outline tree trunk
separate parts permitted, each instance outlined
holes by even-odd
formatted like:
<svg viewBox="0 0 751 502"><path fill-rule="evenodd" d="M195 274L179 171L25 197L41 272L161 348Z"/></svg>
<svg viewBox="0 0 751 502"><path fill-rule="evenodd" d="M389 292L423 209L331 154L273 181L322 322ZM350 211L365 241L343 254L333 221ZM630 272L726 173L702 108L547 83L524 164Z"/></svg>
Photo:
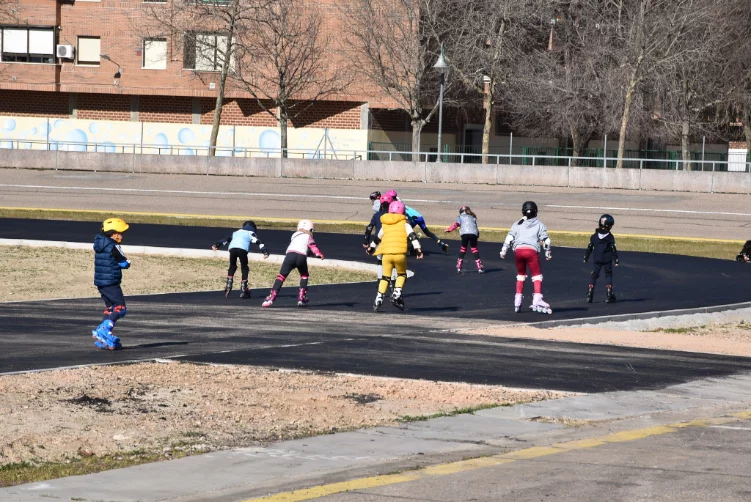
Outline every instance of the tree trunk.
<svg viewBox="0 0 751 502"><path fill-rule="evenodd" d="M686 162L690 161L690 153L689 149L690 145L689 141L690 127L690 121L687 119L683 119L681 126L681 140L682 160ZM684 163L683 170L693 170L693 167L691 163Z"/></svg>
<svg viewBox="0 0 751 502"><path fill-rule="evenodd" d="M582 140L581 135L573 123L569 123L572 142L572 147L573 151L571 156L574 157L574 165L578 165L577 159L580 157L582 149Z"/></svg>
<svg viewBox="0 0 751 502"><path fill-rule="evenodd" d="M420 119L412 119L411 123L412 129L412 161L419 161L419 158L414 157L420 152L420 146L421 130L423 126L424 122Z"/></svg>
<svg viewBox="0 0 751 502"><path fill-rule="evenodd" d="M749 123L749 120L751 120L751 115L744 123L744 128L745 138L747 143L747 147L751 150L751 123Z"/></svg>
<svg viewBox="0 0 751 502"><path fill-rule="evenodd" d="M630 118L630 114L640 70L644 55L642 51L639 56L633 69L631 74L624 102L624 109L621 122L616 168L623 168L623 158L625 154L625 144L627 136L628 124Z"/></svg>
<svg viewBox="0 0 751 502"><path fill-rule="evenodd" d="M226 50L223 58L217 94L209 144L209 156L216 156L216 148L220 125L223 105L226 82L230 65L232 50L232 41L234 34L234 18L229 27Z"/></svg>
<svg viewBox="0 0 751 502"><path fill-rule="evenodd" d="M282 113L280 106L279 116L278 121L280 129L281 145L281 158L288 158L287 144L288 146L288 119L286 114Z"/></svg>
<svg viewBox="0 0 751 502"><path fill-rule="evenodd" d="M492 110L493 106L492 93L493 82L491 81L488 85L483 99L484 103L483 103L485 114L482 141L482 155L483 153L482 162L484 164L489 164L489 159L490 141L492 125Z"/></svg>

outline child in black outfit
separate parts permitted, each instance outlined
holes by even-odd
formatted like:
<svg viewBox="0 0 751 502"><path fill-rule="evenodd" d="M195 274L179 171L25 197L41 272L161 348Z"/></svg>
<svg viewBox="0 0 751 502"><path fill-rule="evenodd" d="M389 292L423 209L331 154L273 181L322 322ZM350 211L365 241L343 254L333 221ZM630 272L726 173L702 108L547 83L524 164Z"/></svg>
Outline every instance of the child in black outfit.
<svg viewBox="0 0 751 502"><path fill-rule="evenodd" d="M237 261L240 260L241 270L241 298L250 298L251 294L248 284L249 269L248 260L248 254L252 244L257 244L266 259L270 255L265 245L260 239L257 234L257 227L253 221L246 221L241 229L234 232L230 235L212 245L212 249L215 251L228 244L229 254L229 265L225 288L225 297L228 297L232 290L233 285L234 275L237 269Z"/></svg>
<svg viewBox="0 0 751 502"><path fill-rule="evenodd" d="M736 257L736 261L743 263L747 263L751 261L751 240L746 242L741 251Z"/></svg>
<svg viewBox="0 0 751 502"><path fill-rule="evenodd" d="M619 266L619 260L614 237L610 232L614 224L614 219L610 214L605 214L600 217L598 227L594 234L590 237L590 242L585 252L584 261L586 263L591 255L594 254L593 260L594 266L587 294L587 302L592 304L595 285L600 273L601 269L605 269L606 291L606 303L614 303L616 300L613 290L612 278L613 270L613 261L615 266Z"/></svg>

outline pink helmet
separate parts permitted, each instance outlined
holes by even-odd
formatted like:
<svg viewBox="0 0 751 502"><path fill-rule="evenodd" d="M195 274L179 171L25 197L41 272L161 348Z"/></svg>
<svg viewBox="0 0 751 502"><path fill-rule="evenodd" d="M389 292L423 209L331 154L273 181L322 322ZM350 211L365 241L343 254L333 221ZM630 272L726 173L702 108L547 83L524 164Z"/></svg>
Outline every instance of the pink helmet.
<svg viewBox="0 0 751 502"><path fill-rule="evenodd" d="M400 201L397 200L390 203L389 208L389 213L402 214L406 213L405 212L405 208L404 204Z"/></svg>
<svg viewBox="0 0 751 502"><path fill-rule="evenodd" d="M397 200L398 198L397 193L395 190L391 189L384 194L389 196L393 199L391 200Z"/></svg>
<svg viewBox="0 0 751 502"><path fill-rule="evenodd" d="M394 200L393 196L392 196L387 193L380 196L380 202L381 204L388 203L386 204L391 204Z"/></svg>

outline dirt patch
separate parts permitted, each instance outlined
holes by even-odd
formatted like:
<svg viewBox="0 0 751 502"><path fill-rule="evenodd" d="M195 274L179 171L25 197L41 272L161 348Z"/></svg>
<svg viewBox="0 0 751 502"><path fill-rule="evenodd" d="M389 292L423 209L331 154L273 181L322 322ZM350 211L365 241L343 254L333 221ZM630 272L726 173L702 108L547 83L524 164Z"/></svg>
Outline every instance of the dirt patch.
<svg viewBox="0 0 751 502"><path fill-rule="evenodd" d="M14 301L68 298L99 297L98 293L93 284L93 251L52 248L43 248L0 246L0 301ZM228 260L220 258L210 259L183 258L143 255L131 255L132 267L124 272L123 287L125 295L196 291L224 289ZM311 274L310 285L373 280L374 276L370 273L318 266ZM271 287L278 272L279 264L252 261L249 282L251 288ZM294 271L287 284L296 285L297 279ZM240 276L238 271L235 288L239 288Z"/></svg>
<svg viewBox="0 0 751 502"><path fill-rule="evenodd" d="M209 366L172 362L117 366L104 366L4 376L0 378L0 465L22 462L57 462L76 458L134 452L158 452L166 455L265 444L275 441L375 426L396 424L402 416L415 417L491 405L503 405L563 397L571 394L557 392L514 390L503 387L287 371L247 367Z"/></svg>
<svg viewBox="0 0 751 502"><path fill-rule="evenodd" d="M541 329L530 327L497 327L491 326L462 330L461 333L507 337L524 338L583 343L614 345L643 348L721 354L751 357L751 323L714 323L698 327L660 329L650 332L611 330L593 327L581 327Z"/></svg>

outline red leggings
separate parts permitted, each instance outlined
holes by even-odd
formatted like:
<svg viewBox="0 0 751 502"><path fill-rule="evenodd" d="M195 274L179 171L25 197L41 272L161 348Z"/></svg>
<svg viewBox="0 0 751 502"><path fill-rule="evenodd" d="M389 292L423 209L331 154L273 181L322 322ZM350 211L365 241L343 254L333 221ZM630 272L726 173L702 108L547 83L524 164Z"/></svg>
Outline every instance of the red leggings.
<svg viewBox="0 0 751 502"><path fill-rule="evenodd" d="M532 274L532 279L535 293L542 293L542 276L539 255L538 251L532 248L519 248L515 250L515 259L518 272L516 286L516 294L522 294L526 277L527 266Z"/></svg>

